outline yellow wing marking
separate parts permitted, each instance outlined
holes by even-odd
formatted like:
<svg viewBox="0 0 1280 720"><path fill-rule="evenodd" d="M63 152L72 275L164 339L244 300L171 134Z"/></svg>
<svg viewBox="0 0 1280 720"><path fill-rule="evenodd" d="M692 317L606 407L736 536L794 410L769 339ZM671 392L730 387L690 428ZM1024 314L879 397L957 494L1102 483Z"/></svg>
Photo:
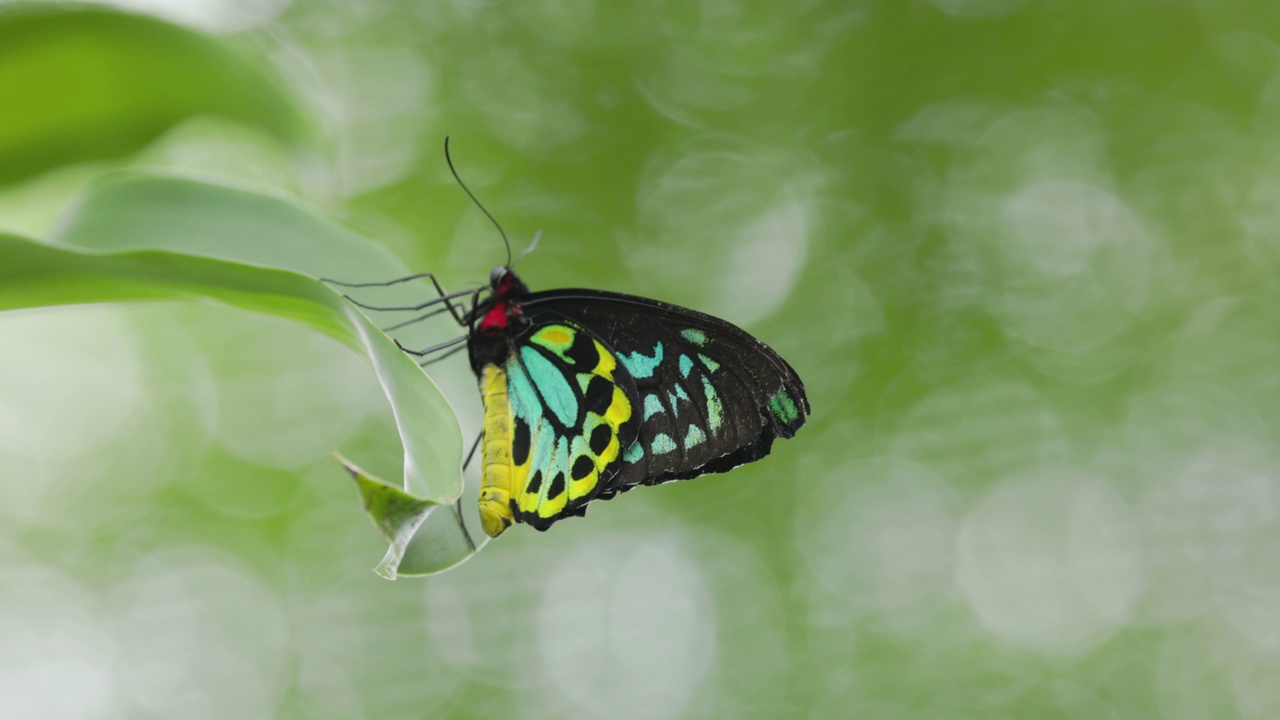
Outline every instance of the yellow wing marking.
<svg viewBox="0 0 1280 720"><path fill-rule="evenodd" d="M557 445L556 464L563 467L568 474L568 491L551 502L543 492L536 509L539 517L549 519L561 513L569 502L591 496L599 484L601 474L618 457L621 450L618 435L619 429L632 415L631 405L621 387L614 383L613 373L617 366L616 358L600 343L592 338L598 359L597 365L587 373L578 373L579 384L584 390L593 375L603 377L613 385L610 403L603 413L585 412L580 434L566 445ZM592 435L601 425L606 426L608 440L598 453L590 446ZM577 459L584 456L590 460L590 469L582 478L574 478L573 472ZM568 449L567 457L559 458L559 451Z"/></svg>
<svg viewBox="0 0 1280 720"><path fill-rule="evenodd" d="M549 326L536 333L534 340L545 344L554 347L566 348L573 342L573 337L567 329L559 326Z"/></svg>

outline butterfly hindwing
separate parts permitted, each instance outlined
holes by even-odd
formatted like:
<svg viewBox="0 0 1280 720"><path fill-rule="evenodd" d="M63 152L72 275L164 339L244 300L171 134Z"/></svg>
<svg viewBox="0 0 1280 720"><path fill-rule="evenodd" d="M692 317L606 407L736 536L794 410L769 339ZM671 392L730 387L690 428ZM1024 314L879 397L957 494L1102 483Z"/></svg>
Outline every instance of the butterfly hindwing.
<svg viewBox="0 0 1280 720"><path fill-rule="evenodd" d="M634 442L639 422L633 404L634 382L626 367L621 365L613 353L590 333L569 320L536 325L514 343L505 367L509 404L511 456L511 508L516 520L544 530L561 517L576 514L606 486L603 481L616 475L623 462L622 452Z"/></svg>

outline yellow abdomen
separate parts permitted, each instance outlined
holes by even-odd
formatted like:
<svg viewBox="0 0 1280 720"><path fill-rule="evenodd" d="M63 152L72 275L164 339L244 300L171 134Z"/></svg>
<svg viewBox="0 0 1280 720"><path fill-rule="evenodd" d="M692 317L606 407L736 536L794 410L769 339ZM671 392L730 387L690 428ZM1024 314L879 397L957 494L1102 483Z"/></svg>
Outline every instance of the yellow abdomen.
<svg viewBox="0 0 1280 720"><path fill-rule="evenodd" d="M507 378L504 369L490 363L483 368L480 385L484 408L482 470L481 488L479 495L479 511L482 527L489 536L495 538L513 524L514 518L510 504L512 493L512 469L511 444L512 422L507 390Z"/></svg>

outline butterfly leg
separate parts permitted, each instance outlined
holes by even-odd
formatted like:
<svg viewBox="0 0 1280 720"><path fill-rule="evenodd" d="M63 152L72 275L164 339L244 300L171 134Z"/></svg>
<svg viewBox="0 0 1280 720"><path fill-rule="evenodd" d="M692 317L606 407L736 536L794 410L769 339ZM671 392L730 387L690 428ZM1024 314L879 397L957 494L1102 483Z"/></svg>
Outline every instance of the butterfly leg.
<svg viewBox="0 0 1280 720"><path fill-rule="evenodd" d="M444 360L466 349L466 345L459 345L433 358L419 362L420 367L426 367Z"/></svg>
<svg viewBox="0 0 1280 720"><path fill-rule="evenodd" d="M384 287L424 278L430 278L434 284L436 281L433 274L429 273L418 273L386 281L382 281L361 283L352 283L326 278L318 278L322 283L344 287ZM442 290L440 294L444 294Z"/></svg>
<svg viewBox="0 0 1280 720"><path fill-rule="evenodd" d="M361 308L384 312L399 311L419 311L443 303L450 312L454 314L455 319L461 324L466 324L457 308L450 301L463 296L474 295L483 290L478 288L443 294L436 298L413 306L376 306L358 301L348 295L343 295L344 299Z"/></svg>
<svg viewBox="0 0 1280 720"><path fill-rule="evenodd" d="M385 311L406 310L420 310L435 304L442 302L457 322L461 325L467 325L460 311L450 300L469 294L475 295L480 292L480 288L446 294L437 278L431 273L417 273L388 281L361 283L349 283L321 277L321 282L342 287L360 288L369 287L385 287L424 278L429 280L437 291L438 297L421 305L409 307L376 307L360 303L344 294L344 298L362 308ZM437 313L432 313L394 327L400 327L432 316Z"/></svg>
<svg viewBox="0 0 1280 720"><path fill-rule="evenodd" d="M462 497L454 505L455 515L460 528L461 528L470 548L473 553L478 549L466 525L462 510ZM464 473L469 466L483 438L483 433L479 433L464 461L462 468Z"/></svg>
<svg viewBox="0 0 1280 720"><path fill-rule="evenodd" d="M424 357L436 352L465 343L468 339L468 335L463 335L447 341L426 348L422 350L414 350L407 348L397 340L394 341L399 349L408 354L420 357Z"/></svg>
<svg viewBox="0 0 1280 720"><path fill-rule="evenodd" d="M388 333L398 329L421 322L449 311L449 308L439 308L429 312L402 322L397 323L387 327L380 328L384 333Z"/></svg>

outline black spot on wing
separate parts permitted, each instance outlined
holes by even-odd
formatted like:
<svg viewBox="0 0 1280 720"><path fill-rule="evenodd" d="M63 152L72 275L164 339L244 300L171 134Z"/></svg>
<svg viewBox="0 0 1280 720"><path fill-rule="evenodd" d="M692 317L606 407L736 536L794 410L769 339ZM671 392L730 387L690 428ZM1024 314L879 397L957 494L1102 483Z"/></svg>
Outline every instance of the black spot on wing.
<svg viewBox="0 0 1280 720"><path fill-rule="evenodd" d="M588 411L598 415L603 415L612 402L614 386L609 380L597 375L593 375L588 384L585 394L585 406Z"/></svg>
<svg viewBox="0 0 1280 720"><path fill-rule="evenodd" d="M565 354L566 358L573 364L575 369L579 371L588 371L594 368L599 362L599 354L590 335L581 331L577 331L574 336L574 340Z"/></svg>
<svg viewBox="0 0 1280 720"><path fill-rule="evenodd" d="M597 456L603 453L607 447L614 433L607 424L602 423L593 430L589 439L589 446L592 452Z"/></svg>
<svg viewBox="0 0 1280 720"><path fill-rule="evenodd" d="M537 494L540 490L543 477L541 469L534 472L528 483L528 487L527 491L530 493Z"/></svg>
<svg viewBox="0 0 1280 720"><path fill-rule="evenodd" d="M585 455L579 455L575 461L571 470L571 475L574 480L579 480L588 476L591 472L595 470L595 462L589 457Z"/></svg>
<svg viewBox="0 0 1280 720"><path fill-rule="evenodd" d="M547 496L547 500L553 500L564 493L566 486L564 473L562 471L556 473L549 486Z"/></svg>
<svg viewBox="0 0 1280 720"><path fill-rule="evenodd" d="M528 460L530 448L530 430L527 423L518 416L514 418L514 428L512 446L512 459L514 464L518 466L525 464Z"/></svg>

